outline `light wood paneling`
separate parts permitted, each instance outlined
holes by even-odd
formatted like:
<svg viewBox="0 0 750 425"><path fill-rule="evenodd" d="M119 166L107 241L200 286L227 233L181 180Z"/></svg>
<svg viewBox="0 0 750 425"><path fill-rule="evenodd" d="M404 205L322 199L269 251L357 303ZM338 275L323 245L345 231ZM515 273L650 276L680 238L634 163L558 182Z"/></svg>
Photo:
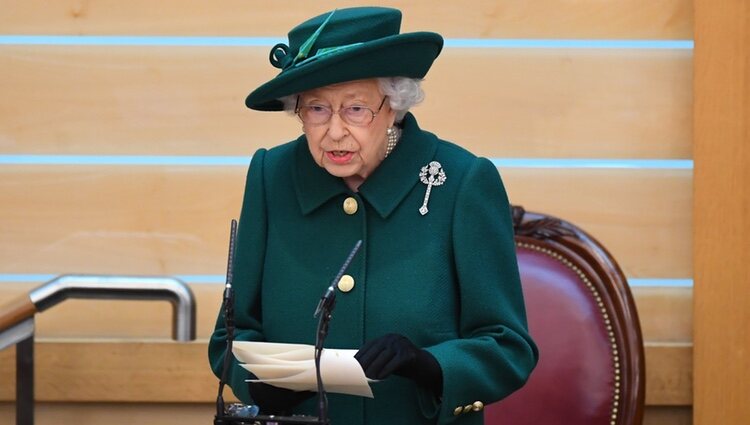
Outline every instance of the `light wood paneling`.
<svg viewBox="0 0 750 425"><path fill-rule="evenodd" d="M163 339L171 337L172 308L167 302L92 300L68 300L35 316L35 334L40 338L86 338ZM692 339L692 288L656 287L633 287L632 290L639 313L644 340L648 342L671 343L689 343ZM190 284L196 303L197 339L207 339L213 330L214 322L220 307L223 285L215 284ZM6 283L0 284L0 307L44 283Z"/></svg>
<svg viewBox="0 0 750 425"><path fill-rule="evenodd" d="M35 414L36 424L41 425L130 425L134 424L149 425L177 424L182 425L204 425L211 422L215 411L215 403L184 403L180 404L160 403L37 403ZM676 407L646 406L643 425L691 425L691 409L687 407ZM0 404L0 423L13 424L15 404L6 402Z"/></svg>
<svg viewBox="0 0 750 425"><path fill-rule="evenodd" d="M694 143L695 173L694 224L695 282L695 391L694 421L696 425L728 424L732 425L747 424L750 414L750 299L748 288L750 281L750 4L746 1L717 1L695 0L696 13L695 80L695 139Z"/></svg>
<svg viewBox="0 0 750 425"><path fill-rule="evenodd" d="M630 287L638 310L644 341L655 341L662 342L683 343L692 341L693 321L692 305L693 301L693 287Z"/></svg>
<svg viewBox="0 0 750 425"><path fill-rule="evenodd" d="M690 158L691 51L637 50L593 50L455 49L446 52L444 58L439 58L425 81L426 101L418 110L421 124L427 129L487 156L531 157L638 158Z"/></svg>
<svg viewBox="0 0 750 425"><path fill-rule="evenodd" d="M0 153L151 154L182 155L246 155L260 146L272 146L297 137L301 123L285 114L248 111L244 106L245 94L274 75L275 69L268 64L266 48L242 47L44 46L0 46L0 148ZM691 52L687 50L640 50L446 49L425 80L426 101L414 109L422 127L486 157L653 158L691 158Z"/></svg>
<svg viewBox="0 0 750 425"><path fill-rule="evenodd" d="M138 402L208 402L215 400L217 383L208 366L206 341L183 344L167 342L124 342L50 341L35 344L36 374L36 400L41 401ZM678 345L646 344L646 354L648 371L646 383L646 405L689 406L692 398L690 383L692 347L688 344ZM0 401L13 400L15 392L15 348L0 351Z"/></svg>
<svg viewBox="0 0 750 425"><path fill-rule="evenodd" d="M692 355L693 350L692 343L645 343L646 355L646 403L650 405L676 405L685 406L692 405L693 399L692 387L693 382L692 373L693 362Z"/></svg>
<svg viewBox="0 0 750 425"><path fill-rule="evenodd" d="M185 274L223 274L226 267L226 249L230 219L238 217L243 191L245 170L241 167L65 167L0 167L0 204L0 273L44 273Z"/></svg>
<svg viewBox="0 0 750 425"><path fill-rule="evenodd" d="M580 169L514 169L500 169L512 204L523 205L527 210L543 212L568 220L578 225L597 239L609 250L629 277L665 278L688 278L692 276L691 253L691 172L687 170Z"/></svg>
<svg viewBox="0 0 750 425"><path fill-rule="evenodd" d="M217 381L209 368L207 341L199 341L188 343L144 341L40 341L35 344L35 399L39 401L140 402L205 402L216 399ZM9 401L15 399L15 346L0 352L0 400Z"/></svg>
<svg viewBox="0 0 750 425"><path fill-rule="evenodd" d="M670 406L665 407L661 406L647 406L644 413L643 424L641 425L692 425L692 408L682 406L678 407Z"/></svg>
<svg viewBox="0 0 750 425"><path fill-rule="evenodd" d="M35 425L174 425L205 425L213 423L213 419L216 409L214 403L178 403L86 403L36 402L34 415ZM15 424L15 403L3 401L0 405L0 424ZM668 425L683 425L680 423L668 423Z"/></svg>
<svg viewBox="0 0 750 425"><path fill-rule="evenodd" d="M386 0L378 5L398 7L403 11L403 31L426 30L437 31L448 37L525 38L615 38L690 39L692 32L692 9L689 0L603 0L566 1L562 0L511 1L479 0L434 3L430 0ZM323 3L286 0L272 2L256 0L219 0L208 2L197 0L162 0L158 2L139 0L124 2L113 0L70 1L18 0L2 0L0 4L4 12L0 17L0 28L9 33L32 34L148 34L282 36L295 25L315 15L336 8L363 5L359 0L333 0Z"/></svg>
<svg viewBox="0 0 750 425"><path fill-rule="evenodd" d="M225 270L227 223L239 214L245 171L242 167L73 166L39 167L5 166L0 170L0 252L0 273L222 274ZM501 171L512 202L534 211L544 211L578 224L608 247L629 277L668 278L686 278L691 276L691 248L690 230L691 174L690 170L542 169L507 168Z"/></svg>

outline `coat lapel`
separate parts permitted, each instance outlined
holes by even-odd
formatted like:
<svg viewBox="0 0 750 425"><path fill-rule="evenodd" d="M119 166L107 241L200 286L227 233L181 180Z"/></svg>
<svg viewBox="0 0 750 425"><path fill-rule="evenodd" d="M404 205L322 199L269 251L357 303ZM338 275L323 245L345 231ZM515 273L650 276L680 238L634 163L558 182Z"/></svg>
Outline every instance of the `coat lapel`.
<svg viewBox="0 0 750 425"><path fill-rule="evenodd" d="M360 187L360 193L373 207L382 218L387 218L409 193L418 182L420 169L434 159L437 148L437 140L436 136L420 129L413 115L409 113L404 118L401 140L391 154L378 167Z"/></svg>

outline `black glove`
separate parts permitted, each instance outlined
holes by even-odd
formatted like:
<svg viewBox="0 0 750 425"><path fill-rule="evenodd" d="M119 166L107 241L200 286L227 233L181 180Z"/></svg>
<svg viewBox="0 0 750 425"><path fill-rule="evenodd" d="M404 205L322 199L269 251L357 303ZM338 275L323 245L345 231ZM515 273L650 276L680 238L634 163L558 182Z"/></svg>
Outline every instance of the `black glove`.
<svg viewBox="0 0 750 425"><path fill-rule="evenodd" d="M437 396L442 395L443 380L442 371L439 364L432 354L425 350L417 347L407 338L399 334L388 334L364 344L355 355L355 359L359 362L368 378L380 380L394 374L408 378L429 389Z"/></svg>
<svg viewBox="0 0 750 425"><path fill-rule="evenodd" d="M249 382L249 392L254 402L259 408L261 413L267 415L286 415L293 408L304 401L312 397L316 393L309 391L294 391L287 389L277 387L260 382Z"/></svg>

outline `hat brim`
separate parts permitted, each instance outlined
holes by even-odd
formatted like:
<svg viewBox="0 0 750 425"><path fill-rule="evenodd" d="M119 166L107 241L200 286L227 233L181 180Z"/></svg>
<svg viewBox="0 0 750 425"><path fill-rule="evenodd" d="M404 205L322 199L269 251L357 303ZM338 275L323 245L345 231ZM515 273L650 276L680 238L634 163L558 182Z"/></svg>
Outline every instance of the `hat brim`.
<svg viewBox="0 0 750 425"><path fill-rule="evenodd" d="M245 103L248 108L261 111L283 111L283 104L278 99L282 97L333 84L357 80L382 77L400 76L414 78L423 78L442 49L444 41L439 34L430 32L416 32L395 35L368 42L339 51L283 71L274 78L257 88L247 96Z"/></svg>

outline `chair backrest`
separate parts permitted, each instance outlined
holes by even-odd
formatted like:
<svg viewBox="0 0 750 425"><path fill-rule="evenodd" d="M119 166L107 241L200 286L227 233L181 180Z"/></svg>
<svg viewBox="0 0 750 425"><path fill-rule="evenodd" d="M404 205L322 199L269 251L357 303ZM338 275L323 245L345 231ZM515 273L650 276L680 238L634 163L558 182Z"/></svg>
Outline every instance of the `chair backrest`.
<svg viewBox="0 0 750 425"><path fill-rule="evenodd" d="M641 425L645 393L645 368L642 338L637 312L625 277L613 258L600 243L575 225L550 216L526 212L520 207L513 207L514 222L518 260L531 335L539 347L539 363L524 387L504 400L487 406L485 413L485 425L569 425Z"/></svg>

